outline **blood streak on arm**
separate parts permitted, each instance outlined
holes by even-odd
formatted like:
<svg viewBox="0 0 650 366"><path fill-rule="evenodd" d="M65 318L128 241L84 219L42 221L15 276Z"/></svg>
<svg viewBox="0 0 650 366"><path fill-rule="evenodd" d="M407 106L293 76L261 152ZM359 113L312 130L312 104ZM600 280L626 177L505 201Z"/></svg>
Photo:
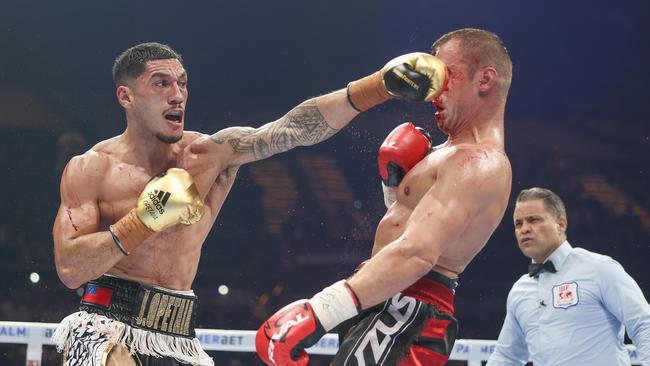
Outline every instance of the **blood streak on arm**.
<svg viewBox="0 0 650 366"><path fill-rule="evenodd" d="M66 211L72 226L75 231L78 231L79 227L76 225L74 223L72 219L72 213L70 209L66 209Z"/></svg>

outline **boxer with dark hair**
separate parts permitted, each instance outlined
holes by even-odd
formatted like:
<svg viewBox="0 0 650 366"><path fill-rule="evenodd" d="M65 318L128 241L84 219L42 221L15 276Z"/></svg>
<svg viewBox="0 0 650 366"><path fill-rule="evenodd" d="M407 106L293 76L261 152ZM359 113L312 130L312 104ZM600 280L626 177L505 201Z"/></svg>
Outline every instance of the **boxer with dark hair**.
<svg viewBox="0 0 650 366"><path fill-rule="evenodd" d="M353 325L346 333L332 365L444 365L452 350L457 331L457 323L454 317L454 293L459 275L486 243L501 220L506 209L511 188L511 167L504 148L504 112L512 74L510 57L500 38L493 33L477 29L462 29L446 34L433 44L433 53L448 66L448 77L443 91L435 100L437 126L449 136L445 143L431 148L427 136L410 123L398 126L386 139L379 150L379 168L388 209L377 229L371 258L351 277L331 285L308 300L299 300L281 309L259 328L256 339L257 353L268 365L307 365L309 358L304 349L346 320L352 319Z"/></svg>
<svg viewBox="0 0 650 366"><path fill-rule="evenodd" d="M440 60L428 54L409 54L394 60L372 75L349 84L347 88L307 100L276 120L257 127L230 127L211 135L184 131L188 93L188 77L180 55L168 46L157 43L145 43L130 48L117 58L113 68L117 100L126 113L126 129L122 134L98 143L83 155L74 157L68 162L61 179L61 203L53 227L55 263L60 280L71 289L85 286L79 311L62 320L54 336L67 365L175 365L179 364L212 365L212 360L202 349L194 334L196 297L191 289L197 270L202 246L232 186L239 166L300 146L312 145L330 137L348 124L358 113L393 97L419 101L433 98L440 92L445 76L445 66Z"/></svg>

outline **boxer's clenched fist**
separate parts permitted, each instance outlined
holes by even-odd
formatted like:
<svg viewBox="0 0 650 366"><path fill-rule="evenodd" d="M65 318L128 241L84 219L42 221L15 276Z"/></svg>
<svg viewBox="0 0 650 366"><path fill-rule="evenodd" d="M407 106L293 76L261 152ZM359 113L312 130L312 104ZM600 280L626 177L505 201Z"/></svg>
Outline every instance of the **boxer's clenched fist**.
<svg viewBox="0 0 650 366"><path fill-rule="evenodd" d="M187 171L177 168L171 168L166 171L152 178L139 197L135 208L110 227L113 238L120 249L126 255L145 240L149 236L155 232L159 232L179 223L190 225L200 220L204 211L204 204L201 199L191 176Z"/></svg>
<svg viewBox="0 0 650 366"><path fill-rule="evenodd" d="M306 366L309 362L309 357L304 349L313 345L326 333L342 322L358 314L361 309L360 303L356 295L349 285L345 280L341 280L321 291L308 300L304 299L296 301L284 307L274 314L257 330L255 343L257 354L267 365L282 366Z"/></svg>
<svg viewBox="0 0 650 366"><path fill-rule="evenodd" d="M386 207L390 207L396 200L397 194L397 188L406 174L420 161L429 153L431 142L431 137L422 128L414 126L411 122L406 122L395 128L386 138L379 149L378 158L378 165L379 171L382 181L382 189L384 193L384 199Z"/></svg>
<svg viewBox="0 0 650 366"><path fill-rule="evenodd" d="M172 168L152 178L139 198L135 211L139 219L152 231L159 232L178 223L189 225L198 221L203 213L204 205L200 198L192 177L187 171L177 168Z"/></svg>
<svg viewBox="0 0 650 366"><path fill-rule="evenodd" d="M379 71L362 79L352 82L348 86L348 96L351 105L359 111L364 111L392 97L409 101L429 101L438 96L445 86L447 77L446 65L439 59L432 55L418 52L400 56L390 61Z"/></svg>

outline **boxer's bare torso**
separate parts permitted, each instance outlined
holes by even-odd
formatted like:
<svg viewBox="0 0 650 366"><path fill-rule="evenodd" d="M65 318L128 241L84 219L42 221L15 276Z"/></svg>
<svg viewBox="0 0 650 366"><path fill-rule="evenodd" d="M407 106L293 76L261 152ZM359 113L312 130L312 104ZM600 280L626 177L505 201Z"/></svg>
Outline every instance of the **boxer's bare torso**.
<svg viewBox="0 0 650 366"><path fill-rule="evenodd" d="M448 67L448 85L434 101L437 127L449 136L447 142L437 147L407 173L397 189L397 200L388 210L378 227L372 254L373 258L393 244L398 246L383 256L398 258L418 258L404 267L413 266L422 268L421 263L433 264L431 269L451 278L457 277L486 243L501 220L506 209L511 188L512 170L504 148L504 112L507 93L495 69L489 66L472 67L466 58L460 40L452 39L439 46L435 53ZM404 283L411 282L416 271L404 268L400 271L394 270L396 276L405 278L389 287L398 291L404 288ZM376 276L376 269L369 276ZM409 246L402 250L397 248Z"/></svg>
<svg viewBox="0 0 650 366"><path fill-rule="evenodd" d="M474 203L479 207L473 218L467 218L466 226L460 235L452 242L447 244L445 250L440 256L433 270L451 278L456 278L483 247L499 223L507 206L511 183L511 169L509 161L502 148L495 144L474 144L466 143L455 145L445 144L437 147L411 170L407 174L398 188L397 200L387 211L377 228L373 250L373 256L403 234L412 213L424 195L435 187L439 176L445 173L445 169L465 169L469 175L478 175L476 190L480 191L480 200ZM431 204L430 214L435 216L439 208ZM451 166L444 165L451 157L453 161Z"/></svg>
<svg viewBox="0 0 650 366"><path fill-rule="evenodd" d="M189 289L196 273L202 245L215 220L234 181L237 167L226 169L212 156L201 152L201 141L207 137L194 132L185 132L182 140L177 143L165 158L164 170L173 167L183 168L192 175L198 190L207 208L200 222L193 225L177 225L150 237L138 248L115 264L107 273L141 282L179 290ZM87 210L96 210L97 215L83 215L83 211L75 214L69 207L61 207L65 215L60 215L68 229L78 230L82 227L89 232L104 231L133 208L138 197L151 177L158 172L147 171L129 151L128 145L119 136L99 143L84 155L75 158L69 163L67 178L62 183L62 190L75 192L73 196L86 198L81 205ZM89 225L84 221L97 217L95 225Z"/></svg>

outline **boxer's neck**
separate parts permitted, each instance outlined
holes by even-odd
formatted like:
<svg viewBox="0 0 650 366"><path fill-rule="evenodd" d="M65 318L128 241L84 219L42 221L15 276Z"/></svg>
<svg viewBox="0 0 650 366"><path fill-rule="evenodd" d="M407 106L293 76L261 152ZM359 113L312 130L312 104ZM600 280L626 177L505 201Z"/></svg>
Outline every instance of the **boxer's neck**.
<svg viewBox="0 0 650 366"><path fill-rule="evenodd" d="M179 143L168 143L161 141L148 131L136 131L128 126L121 138L125 147L125 156L127 160L136 162L136 165L141 166L153 175L170 167L174 166L178 153L181 149Z"/></svg>
<svg viewBox="0 0 650 366"><path fill-rule="evenodd" d="M488 121L481 124L477 123L469 123L461 128L450 133L447 142L451 145L456 145L466 143L491 145L502 150L504 147L504 137L503 118L497 118Z"/></svg>

